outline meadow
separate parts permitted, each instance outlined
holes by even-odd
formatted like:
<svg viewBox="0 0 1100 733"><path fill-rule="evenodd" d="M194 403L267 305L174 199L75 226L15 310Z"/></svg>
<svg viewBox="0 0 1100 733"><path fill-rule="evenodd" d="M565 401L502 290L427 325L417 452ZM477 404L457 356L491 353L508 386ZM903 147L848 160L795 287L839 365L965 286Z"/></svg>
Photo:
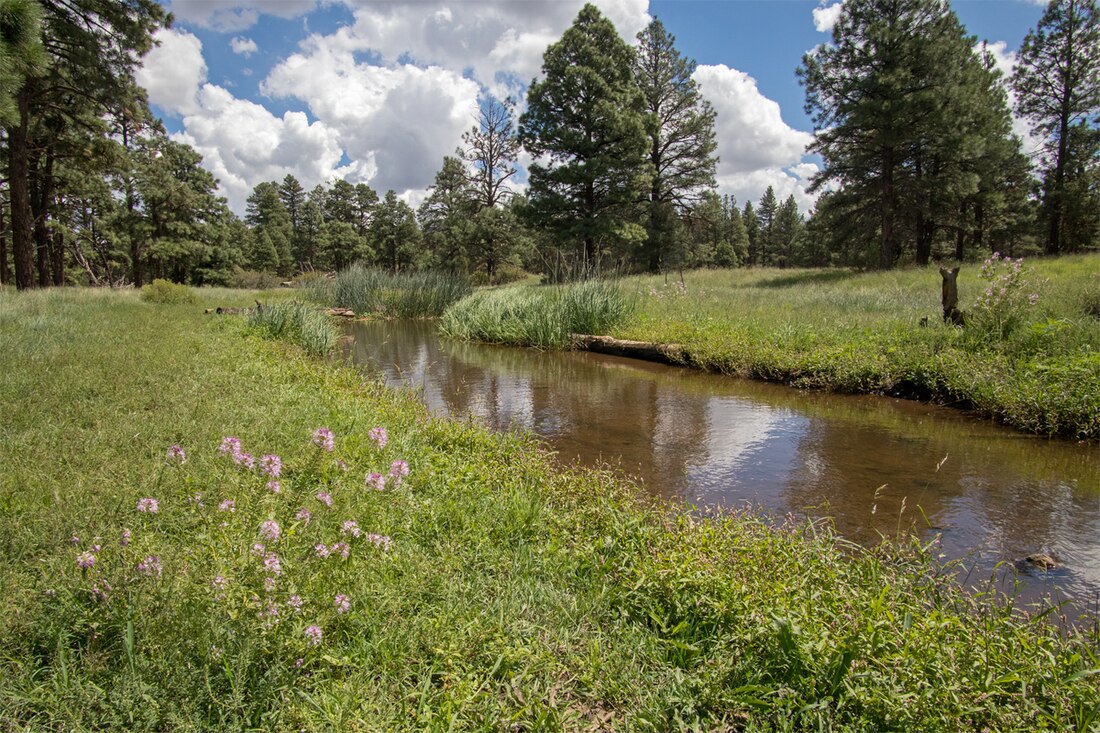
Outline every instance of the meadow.
<svg viewBox="0 0 1100 733"><path fill-rule="evenodd" d="M135 293L77 289L0 295L0 664L0 730L796 730L1089 730L1098 724L1098 631L1092 624L1063 628L1053 608L1019 608L990 594L960 592L930 546L888 543L869 551L846 542L821 522L771 521L747 513L699 517L641 499L633 487L607 471L563 469L525 435L493 435L475 425L432 419L412 394L393 392L350 368L318 359L246 318L203 315L204 307L288 298L282 294L203 290L195 304L144 302Z"/></svg>

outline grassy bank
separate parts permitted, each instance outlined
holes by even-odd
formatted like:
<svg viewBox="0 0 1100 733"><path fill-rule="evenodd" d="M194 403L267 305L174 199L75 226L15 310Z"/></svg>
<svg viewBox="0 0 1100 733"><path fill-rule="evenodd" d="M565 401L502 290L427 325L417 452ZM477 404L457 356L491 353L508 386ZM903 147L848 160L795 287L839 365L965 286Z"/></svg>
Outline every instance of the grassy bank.
<svg viewBox="0 0 1100 733"><path fill-rule="evenodd" d="M978 597L963 596L915 548L853 548L819 524L769 525L749 515L690 520L639 503L631 489L603 473L557 468L524 439L430 418L410 395L394 393L348 369L332 368L292 347L251 336L242 320L201 315L202 306L144 304L133 294L70 291L0 296L0 730L787 730L1087 730L1097 722L1097 638L1071 635Z"/></svg>

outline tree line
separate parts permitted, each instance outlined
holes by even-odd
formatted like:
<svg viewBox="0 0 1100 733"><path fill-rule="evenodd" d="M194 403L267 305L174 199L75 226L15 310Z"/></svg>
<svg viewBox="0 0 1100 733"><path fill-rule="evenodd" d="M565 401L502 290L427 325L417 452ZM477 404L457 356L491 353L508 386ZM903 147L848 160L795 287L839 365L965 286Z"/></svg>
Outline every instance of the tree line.
<svg viewBox="0 0 1100 733"><path fill-rule="evenodd" d="M394 270L433 268L468 272L493 282L527 270L563 278L605 271L658 271L691 267L854 265L885 268L944 257L960 259L989 251L1062 253L1096 247L1100 242L1100 19L1096 0L1053 0L1023 43L1013 79L1003 79L992 58L941 0L848 0L830 41L805 55L797 71L817 133L810 149L823 163L812 184L818 203L806 218L792 195L781 201L770 186L758 201L739 202L716 191L715 113L692 79L696 64L676 50L675 39L656 18L629 45L591 4L544 54L541 78L529 84L524 112L517 117L514 101L485 98L454 156L446 156L425 199L415 211L392 190L380 195L367 184L336 180L308 191L292 175L254 187L243 220L230 211L195 150L168 137L133 77L133 69L171 18L154 0L0 0L0 106L4 204L0 211L0 279L22 288L78 282L139 285L157 276L196 284L233 284L244 271L288 276L363 262ZM1034 160L1025 155L1012 127L1008 90L1043 146ZM527 153L527 187L517 186L518 158Z"/></svg>

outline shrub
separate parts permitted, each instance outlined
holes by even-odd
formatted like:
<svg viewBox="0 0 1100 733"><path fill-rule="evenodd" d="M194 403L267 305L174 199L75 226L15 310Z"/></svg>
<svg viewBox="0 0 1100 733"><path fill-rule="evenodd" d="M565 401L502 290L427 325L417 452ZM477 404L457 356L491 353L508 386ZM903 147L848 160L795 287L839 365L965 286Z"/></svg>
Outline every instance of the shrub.
<svg viewBox="0 0 1100 733"><path fill-rule="evenodd" d="M152 283L143 287L141 293L141 299L147 302L166 304L189 304L197 301L197 296L189 287L163 279L155 279Z"/></svg>
<svg viewBox="0 0 1100 733"><path fill-rule="evenodd" d="M241 268L235 268L233 278L233 287L244 289L260 290L278 287L282 281L278 275L269 272L263 271L246 270Z"/></svg>

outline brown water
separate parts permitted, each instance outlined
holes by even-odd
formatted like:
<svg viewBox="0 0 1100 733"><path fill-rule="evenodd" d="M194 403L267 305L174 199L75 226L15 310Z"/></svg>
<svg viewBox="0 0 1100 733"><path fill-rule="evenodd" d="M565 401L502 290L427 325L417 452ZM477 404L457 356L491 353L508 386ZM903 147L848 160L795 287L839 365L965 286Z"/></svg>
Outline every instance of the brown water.
<svg viewBox="0 0 1100 733"><path fill-rule="evenodd" d="M946 558L964 558L971 571L963 580L972 587L987 586L999 563L1015 563L1033 552L1047 552L1061 561L1058 570L1041 572L1019 563L1024 600L1034 600L1048 592L1058 599L1074 598L1082 611L1093 607L1100 592L1100 445L1037 438L1014 432L952 409L881 397L825 394L586 352L565 353L480 345L438 339L432 323L389 321L352 324L349 352L354 361L382 375L387 383L419 389L427 406L437 413L475 420L499 431L517 427L540 435L563 461L593 465L609 463L640 479L649 491L701 507L753 505L774 513L832 517L841 533L859 542L874 543L882 535L913 528L930 539L939 535ZM999 573L1001 587L1010 586L1012 574Z"/></svg>

